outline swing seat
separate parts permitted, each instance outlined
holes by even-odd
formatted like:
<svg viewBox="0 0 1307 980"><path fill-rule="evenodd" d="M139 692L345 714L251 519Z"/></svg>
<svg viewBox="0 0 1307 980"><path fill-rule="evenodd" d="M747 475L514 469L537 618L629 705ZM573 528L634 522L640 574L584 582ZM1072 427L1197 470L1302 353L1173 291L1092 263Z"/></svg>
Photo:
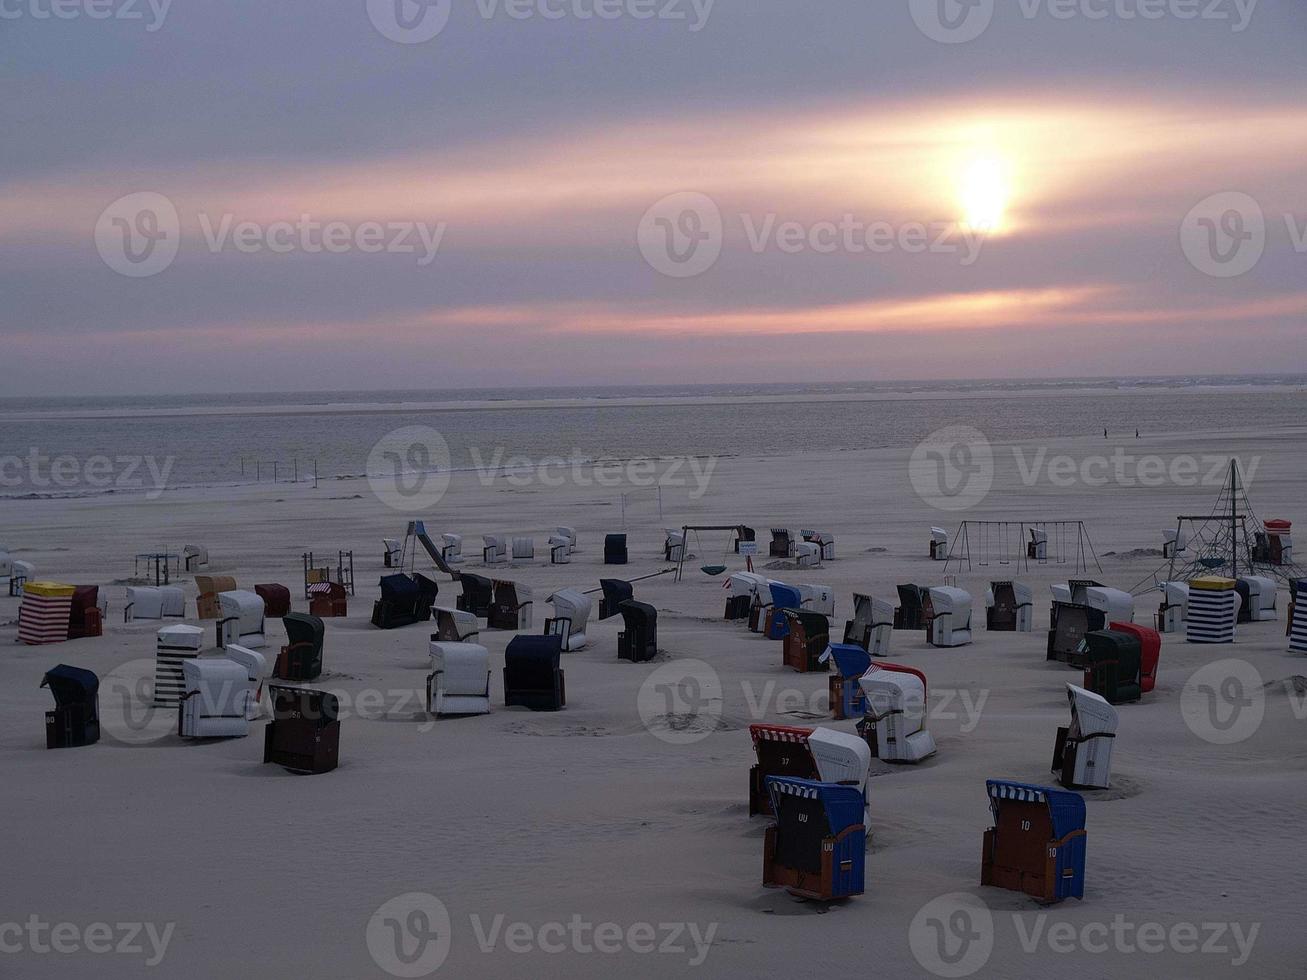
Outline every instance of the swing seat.
<svg viewBox="0 0 1307 980"><path fill-rule="evenodd" d="M726 565L709 564L701 566L701 571L710 576L717 576L725 572L728 569Z"/></svg>

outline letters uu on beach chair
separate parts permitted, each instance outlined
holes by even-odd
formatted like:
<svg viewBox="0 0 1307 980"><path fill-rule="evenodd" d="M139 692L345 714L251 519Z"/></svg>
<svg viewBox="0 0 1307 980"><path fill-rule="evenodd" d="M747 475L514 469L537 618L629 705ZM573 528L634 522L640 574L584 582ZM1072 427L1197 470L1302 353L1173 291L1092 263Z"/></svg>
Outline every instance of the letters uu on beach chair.
<svg viewBox="0 0 1307 980"><path fill-rule="evenodd" d="M855 592L853 597L854 607L854 617L846 622L843 639L844 643L857 645L873 656L889 656L893 625L894 609L892 603Z"/></svg>
<svg viewBox="0 0 1307 980"><path fill-rule="evenodd" d="M270 685L273 719L265 727L264 764L276 764L295 772L318 774L333 770L338 766L340 728L338 699L334 694L305 688Z"/></svg>
<svg viewBox="0 0 1307 980"><path fill-rule="evenodd" d="M767 608L764 625L764 634L768 639L777 640L784 639L789 629L788 611L801 609L803 605L802 594L798 588L778 581L768 581L771 594L771 604Z"/></svg>
<svg viewBox="0 0 1307 980"><path fill-rule="evenodd" d="M627 581L614 579L600 579L602 594L599 611L599 620L603 620L619 614L621 603L633 598L633 585Z"/></svg>
<svg viewBox="0 0 1307 980"><path fill-rule="evenodd" d="M859 683L860 678L870 667L871 655L860 646L844 643L830 645L822 657L834 663L834 670L828 681L829 700L833 718L839 720L850 718L861 719L865 712L865 695Z"/></svg>
<svg viewBox="0 0 1307 980"><path fill-rule="evenodd" d="M567 537L555 534L550 536L548 542L551 564L569 564L572 549L571 542Z"/></svg>
<svg viewBox="0 0 1307 980"><path fill-rule="evenodd" d="M195 626L179 624L159 629L156 636L156 658L153 700L154 706L177 707L185 690L183 670L183 663L198 656L203 642L204 629Z"/></svg>
<svg viewBox="0 0 1307 980"><path fill-rule="evenodd" d="M1086 845L1086 807L1082 796L1071 791L1005 780L988 780L986 784L994 826L984 833L981 884L1022 892L1045 903L1057 902L1069 897L1083 899Z"/></svg>
<svg viewBox="0 0 1307 980"><path fill-rule="evenodd" d="M40 687L49 687L55 702L54 710L45 712L46 749L86 746L97 742L101 736L98 714L98 677L92 671L60 663L44 674Z"/></svg>
<svg viewBox="0 0 1307 980"><path fill-rule="evenodd" d="M680 562L684 553L684 532L676 529L664 529L665 536L664 545L664 560L668 562Z"/></svg>
<svg viewBox="0 0 1307 980"><path fill-rule="evenodd" d="M505 652L504 683L506 706L523 706L535 711L557 711L565 706L565 678L560 663L562 649L561 638L554 635L535 636L520 635L511 640Z"/></svg>
<svg viewBox="0 0 1307 980"><path fill-rule="evenodd" d="M729 590L725 610L725 619L729 621L745 620L749 618L751 609L756 603L765 604L770 601L770 592L765 576L749 572L733 572L724 585Z"/></svg>
<svg viewBox="0 0 1307 980"><path fill-rule="evenodd" d="M505 564L508 560L508 544L504 535L483 535L483 563L487 565Z"/></svg>
<svg viewBox="0 0 1307 980"><path fill-rule="evenodd" d="M253 591L263 599L265 607L265 617L270 618L281 618L291 611L291 595L288 587L275 583L256 584Z"/></svg>
<svg viewBox="0 0 1307 980"><path fill-rule="evenodd" d="M928 705L928 690L925 676L921 671L902 665L883 662L873 662L859 680L864 696L864 720L859 726L859 730L877 757L886 762L917 763L936 753L936 745L930 732L925 727Z"/></svg>
<svg viewBox="0 0 1307 980"><path fill-rule="evenodd" d="M657 655L657 611L654 606L632 599L621 603L619 607L625 627L618 635L618 655L620 659L638 663L651 660Z"/></svg>
<svg viewBox="0 0 1307 980"><path fill-rule="evenodd" d="M1272 621L1277 620L1277 600L1278 584L1276 580L1265 576L1245 576L1238 580L1239 591L1244 601L1239 618L1243 622Z"/></svg>
<svg viewBox="0 0 1307 980"><path fill-rule="evenodd" d="M1084 636L1078 658L1084 669L1084 687L1114 704L1139 701L1142 693L1141 670L1141 644L1138 635L1112 629L1091 631Z"/></svg>
<svg viewBox="0 0 1307 980"><path fill-rule="evenodd" d="M493 599L493 583L491 579L475 574L464 572L458 577L462 587L462 594L455 599L457 608L471 613L480 618L487 618Z"/></svg>
<svg viewBox="0 0 1307 980"><path fill-rule="evenodd" d="M189 544L183 548L182 554L184 570L189 571L209 565L209 558L207 549L197 545Z"/></svg>
<svg viewBox="0 0 1307 980"><path fill-rule="evenodd" d="M254 592L243 590L219 593L219 602L222 616L218 623L219 647L225 647L229 642L256 649L266 646L264 600Z"/></svg>
<svg viewBox="0 0 1307 980"><path fill-rule="evenodd" d="M282 619L289 643L282 647L276 661L273 675L284 680L311 681L320 676L323 668L323 645L325 629L323 621L319 616L291 613Z"/></svg>
<svg viewBox="0 0 1307 980"><path fill-rule="evenodd" d="M905 630L919 630L925 627L923 593L929 590L913 584L899 584L897 588L899 603L895 610L893 628Z"/></svg>
<svg viewBox="0 0 1307 980"><path fill-rule="evenodd" d="M432 641L430 647L432 672L427 679L427 696L428 710L433 716L486 714L490 712L490 663L488 650L480 644Z"/></svg>
<svg viewBox="0 0 1307 980"><path fill-rule="evenodd" d="M830 646L829 621L825 615L804 610L787 609L780 612L789 620L782 642L783 664L801 673L823 671L829 669L829 659L823 656Z"/></svg>
<svg viewBox="0 0 1307 980"><path fill-rule="evenodd" d="M371 620L373 626L383 629L394 629L430 620L432 606L438 594L438 584L420 573L386 575L380 579L381 598L374 602Z"/></svg>
<svg viewBox="0 0 1307 980"><path fill-rule="evenodd" d="M1190 581L1188 616L1186 623L1186 640L1191 643L1233 643L1240 604L1235 580L1216 576L1203 576Z"/></svg>
<svg viewBox="0 0 1307 980"><path fill-rule="evenodd" d="M24 644L33 645L61 642L68 639L75 586L51 581L29 581L24 584L19 614L18 640Z"/></svg>
<svg viewBox="0 0 1307 980"><path fill-rule="evenodd" d="M271 674L267 658L259 651L233 644L226 647L224 653L227 658L240 666L245 670L251 691L247 711L247 719L254 720L260 715L265 695L265 683Z"/></svg>
<svg viewBox="0 0 1307 980"><path fill-rule="evenodd" d="M1051 770L1058 775L1059 782L1066 788L1108 788L1110 784L1112 751L1118 723L1118 712L1108 701L1091 691L1069 684L1067 691L1071 714L1070 726L1057 729Z"/></svg>
<svg viewBox="0 0 1307 980"><path fill-rule="evenodd" d="M866 833L863 796L855 787L772 775L765 783L775 815L775 823L765 831L763 885L769 887L783 887L796 896L823 901L863 894L864 888Z"/></svg>
<svg viewBox="0 0 1307 980"><path fill-rule="evenodd" d="M1132 623L1120 623L1114 622L1109 625L1110 630L1132 636L1139 642L1140 674L1139 680L1141 693L1148 693L1154 690L1159 666L1161 646L1161 636L1158 631L1148 627Z"/></svg>
<svg viewBox="0 0 1307 980"><path fill-rule="evenodd" d="M1163 601L1159 606L1156 618L1157 628L1161 633L1173 633L1183 631L1185 627L1189 597L1189 587L1187 582L1164 582L1160 587L1163 593Z"/></svg>
<svg viewBox="0 0 1307 980"><path fill-rule="evenodd" d="M1298 580L1294 586L1294 601L1290 604L1289 623L1289 651L1307 653L1307 600L1303 600L1303 591L1307 584L1307 580Z"/></svg>
<svg viewBox="0 0 1307 980"><path fill-rule="evenodd" d="M614 533L605 535L604 548L604 565L624 565L628 563L627 536L623 533Z"/></svg>
<svg viewBox="0 0 1307 980"><path fill-rule="evenodd" d="M986 629L991 631L1031 632L1033 623L1033 591L1029 586L1011 581L993 581L990 586L986 598Z"/></svg>
<svg viewBox="0 0 1307 980"><path fill-rule="evenodd" d="M562 637L564 651L571 652L584 648L588 643L587 632L588 620L592 610L592 598L577 590L571 588L559 590L546 600L554 606L554 615L546 619L544 629L545 634L556 634Z"/></svg>
<svg viewBox="0 0 1307 980"><path fill-rule="evenodd" d="M531 590L523 584L507 580L495 580L493 584L493 600L488 613L487 620L489 629L524 630L531 627L533 619L533 598Z"/></svg>
<svg viewBox="0 0 1307 980"><path fill-rule="evenodd" d="M813 730L807 727L786 726L770 724L752 724L749 729L756 760L750 769L749 782L749 815L772 815L772 804L765 788L765 780L771 776L789 776L814 780L819 778L816 761L808 742Z"/></svg>
<svg viewBox="0 0 1307 980"><path fill-rule="evenodd" d="M231 576L196 575L194 579L197 591L197 617L201 619L217 619L220 615L218 596L221 592L234 591L238 588L235 578Z"/></svg>
<svg viewBox="0 0 1307 980"><path fill-rule="evenodd" d="M250 683L246 669L230 659L212 657L189 659L183 662L184 692L179 706L178 735L184 738L243 737L248 734L254 688Z"/></svg>
<svg viewBox="0 0 1307 980"><path fill-rule="evenodd" d="M948 553L948 534L945 529L932 526L930 530L929 557L933 560L946 560Z"/></svg>
<svg viewBox="0 0 1307 980"><path fill-rule="evenodd" d="M971 643L972 598L969 593L959 588L951 587L931 587L929 593L932 614L927 623L927 640L933 647L955 647Z"/></svg>
<svg viewBox="0 0 1307 980"><path fill-rule="evenodd" d="M402 567L404 550L403 545L399 540L390 538L383 538L383 565L387 568L397 568Z"/></svg>
<svg viewBox="0 0 1307 980"><path fill-rule="evenodd" d="M804 541L813 543L818 546L820 560L835 560L835 538L831 532L806 529L801 529L801 535Z"/></svg>
<svg viewBox="0 0 1307 980"><path fill-rule="evenodd" d="M770 528L772 539L769 546L769 557L778 558L790 558L795 556L795 540L792 536L790 530L786 528Z"/></svg>
<svg viewBox="0 0 1307 980"><path fill-rule="evenodd" d="M436 630L431 639L444 642L467 642L479 635L479 620L473 613L464 610L438 606L434 606L431 611L436 625Z"/></svg>

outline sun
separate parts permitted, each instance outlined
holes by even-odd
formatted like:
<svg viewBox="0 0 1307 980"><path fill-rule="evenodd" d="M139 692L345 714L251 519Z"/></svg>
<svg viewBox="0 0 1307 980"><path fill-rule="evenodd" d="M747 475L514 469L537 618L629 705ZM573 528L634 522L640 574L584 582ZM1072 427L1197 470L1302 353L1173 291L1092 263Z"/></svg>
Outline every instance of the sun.
<svg viewBox="0 0 1307 980"><path fill-rule="evenodd" d="M971 228L993 234L1002 232L1011 192L1009 168L1004 160L996 155L974 156L963 164L958 183L958 194L962 212L962 221Z"/></svg>

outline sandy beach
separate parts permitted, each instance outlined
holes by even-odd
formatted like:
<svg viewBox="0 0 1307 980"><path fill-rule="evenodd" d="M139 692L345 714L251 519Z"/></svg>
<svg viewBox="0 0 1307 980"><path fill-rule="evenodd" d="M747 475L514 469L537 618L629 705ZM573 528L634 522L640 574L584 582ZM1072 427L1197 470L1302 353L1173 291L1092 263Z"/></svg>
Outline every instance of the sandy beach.
<svg viewBox="0 0 1307 980"><path fill-rule="evenodd" d="M1111 790L1089 791L1086 898L1046 908L1016 893L979 886L981 835L990 824L984 780L995 776L1048 784L1054 731L1067 720L1065 685L1080 674L1044 659L1050 583L1076 576L1074 565L949 567L973 597L979 626L987 581L1014 577L1036 588L1034 633L985 633L961 649L931 649L920 632L895 631L891 656L929 675L937 756L914 768L873 761L865 895L825 906L761 887L763 818L746 815L751 722L830 725L824 674L797 674L781 666L780 645L722 620L724 578L704 576L698 564L723 562L724 534L693 542L684 582L667 575L636 584L636 596L659 608L659 657L639 666L616 659L617 619L591 623L589 648L565 656L567 709L555 714L503 708L500 666L511 632L482 631L493 662L491 715L432 721L423 709L429 628L378 631L367 622L381 569L381 537L402 536L407 517L381 503L363 479L305 485L175 490L155 500L125 493L63 500L0 500L0 525L13 556L35 562L41 578L100 585L111 605L104 637L31 648L15 643L18 599L0 597L0 749L5 775L4 922L75 925L75 952L0 958L8 977L377 977L395 975L369 951L377 909L408 892L435 896L450 917L438 976L605 977L833 975L868 969L891 976L942 976L922 944L931 901L959 893L982 900L992 917L991 946L978 976L1300 977L1305 952L1290 831L1306 803L1302 659L1286 651L1283 593L1279 622L1241 625L1235 646L1200 646L1165 636L1157 690L1121 710ZM157 622L122 623L123 590L136 552L196 542L210 549L210 572L289 585L302 611L300 553L353 549L358 589L345 619L327 620L324 676L313 686L338 693L344 710L339 769L310 778L262 763L262 721L243 739L183 742L162 718L138 730L112 720L121 707L102 700L106 736L93 748L45 751L43 671L61 661L108 674L149 670ZM908 450L718 460L705 493L665 489L666 522L818 527L835 532L838 557L817 569L772 574L834 587L839 634L855 590L892 598L896 583L941 584L943 568L926 557L928 527L965 519L1084 519L1102 567L1087 576L1127 589L1160 567L1160 532L1182 512L1205 512L1218 487L1027 485L1021 474L1040 449L1079 460L1117 448L1115 442L1083 439L996 448L995 487L966 514L946 514L920 500L907 477ZM457 474L439 506L424 516L432 532L460 531L474 554L484 532L544 535L560 523L577 527L580 550L566 567L538 562L497 569L534 589L536 630L556 587L596 588L600 576L633 577L665 568L656 513L628 513L631 561L625 569L602 566L602 534L619 529L618 487L482 484L474 474ZM1268 437L1237 431L1125 441L1129 453L1258 460L1249 490L1261 516L1300 517L1306 429ZM1199 667L1237 656L1263 677L1264 720L1248 739L1215 745L1181 715L1181 690ZM695 717L649 715L646 681L681 670L700 660L720 679L721 699ZM91 923L108 923L125 947L134 922L139 953L88 952ZM1138 599L1135 622L1150 623L1157 594ZM440 602L452 604L459 587L440 574ZM180 574L189 613L195 612L192 576ZM285 638L272 621L269 648Z"/></svg>

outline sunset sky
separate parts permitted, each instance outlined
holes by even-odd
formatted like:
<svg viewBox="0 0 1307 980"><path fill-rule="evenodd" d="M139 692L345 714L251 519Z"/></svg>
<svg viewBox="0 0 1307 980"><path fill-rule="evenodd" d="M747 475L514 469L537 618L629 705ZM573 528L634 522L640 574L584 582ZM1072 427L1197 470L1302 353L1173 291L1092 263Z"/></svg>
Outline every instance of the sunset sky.
<svg viewBox="0 0 1307 980"><path fill-rule="evenodd" d="M607 0L612 18L591 16L597 0L518 0L518 18L499 0L454 0L447 24L427 41L385 35L444 12L398 0L198 1L102 0L119 16L48 18L49 0L0 0L4 139L0 146L0 280L6 395L142 392L1116 375L1307 371L1307 111L1303 70L1307 7L1301 0L1224 0L1209 8L1225 19L1177 16L1212 0L1084 0L1059 18L1046 1L911 0ZM123 274L114 243L157 229L176 256L154 274ZM174 240L165 214L123 221L113 202L144 191L176 208ZM937 41L922 17L987 17L974 40ZM320 250L322 224L344 228L337 251ZM689 263L648 255L667 242Z"/></svg>

